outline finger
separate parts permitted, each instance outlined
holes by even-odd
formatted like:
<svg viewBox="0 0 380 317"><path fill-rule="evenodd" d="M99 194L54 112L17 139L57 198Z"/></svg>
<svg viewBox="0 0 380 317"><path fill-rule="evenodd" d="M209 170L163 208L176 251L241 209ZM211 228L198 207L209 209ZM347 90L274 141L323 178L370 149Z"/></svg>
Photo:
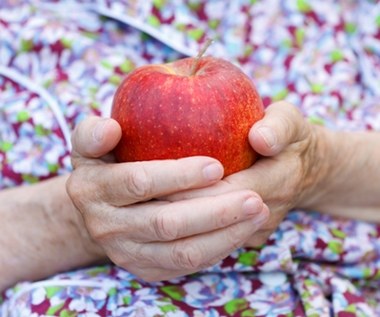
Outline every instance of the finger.
<svg viewBox="0 0 380 317"><path fill-rule="evenodd" d="M287 146L291 144L303 140L308 135L310 127L309 126L299 110L294 106L286 102L278 102L271 105L266 109L266 113L263 119L254 124L249 133L249 140L252 147L259 153L265 156L273 156L279 153Z"/></svg>
<svg viewBox="0 0 380 317"><path fill-rule="evenodd" d="M264 206L263 211L254 218L238 223L232 225L228 227L210 232L171 242L160 242L144 244L140 250L140 256L144 258L151 258L155 263L157 267L161 267L168 270L176 270L181 273L180 275L192 273L213 265L228 256L232 252L243 245L267 220L269 216L269 211L268 207Z"/></svg>
<svg viewBox="0 0 380 317"><path fill-rule="evenodd" d="M121 129L119 125L115 120L108 118L103 118L92 116L79 123L78 125L74 130L72 137L73 150L72 154L73 160L73 165L76 166L80 158L98 158L110 152L118 143L121 137Z"/></svg>
<svg viewBox="0 0 380 317"><path fill-rule="evenodd" d="M260 229L262 230L259 230L255 233L253 235L244 245L244 247L251 248L255 248L263 246L266 243L270 236L274 231L275 230L264 229Z"/></svg>
<svg viewBox="0 0 380 317"><path fill-rule="evenodd" d="M172 203L156 201L147 205L134 206L132 211L128 213L123 209L119 211L113 217L114 226L113 230L121 232L125 232L125 235L137 242L171 241L224 228L236 223L255 217L262 212L263 207L263 203L259 196L253 192L249 191L231 192L217 197L207 197L191 200Z"/></svg>
<svg viewBox="0 0 380 317"><path fill-rule="evenodd" d="M275 160L270 158L257 161L251 168L232 174L210 186L183 191L169 195L163 198L168 201L175 201L192 199L202 197L221 195L229 192L250 189L257 193L271 208L275 205L284 205L288 200L289 192L297 192L298 183L292 175L296 169L298 157L294 157L294 159L287 161L287 168L288 173L284 173L284 167ZM282 184L276 187L275 196L273 190L273 184Z"/></svg>
<svg viewBox="0 0 380 317"><path fill-rule="evenodd" d="M163 201L167 201L174 202L183 200L187 200L196 198L221 195L232 192L237 191L243 190L251 187L244 187L245 184L247 184L247 181L244 182L244 184L239 184L228 181L232 175L229 175L228 177L217 182L209 186L203 188L199 188L191 189L179 192L169 195L165 196L161 196L159 199ZM238 173L243 173L248 176L244 170Z"/></svg>
<svg viewBox="0 0 380 317"><path fill-rule="evenodd" d="M103 208L105 203L115 206L124 206L147 200L187 189L208 186L219 180L223 177L223 167L220 162L212 158L206 157L190 157L176 160L167 160L125 163L91 166L85 166L80 169L69 178L68 185L69 194L79 201L85 199L87 203L91 203L94 207ZM87 201L90 197L91 201Z"/></svg>

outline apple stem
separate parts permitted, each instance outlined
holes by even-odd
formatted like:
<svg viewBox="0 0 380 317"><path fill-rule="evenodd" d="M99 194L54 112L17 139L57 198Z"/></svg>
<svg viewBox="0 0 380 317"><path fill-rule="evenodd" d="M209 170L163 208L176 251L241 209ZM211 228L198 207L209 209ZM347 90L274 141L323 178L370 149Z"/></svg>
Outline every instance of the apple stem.
<svg viewBox="0 0 380 317"><path fill-rule="evenodd" d="M194 76L197 70L200 60L209 47L212 43L213 41L212 39L208 39L204 45L198 53L194 60L190 74L190 76Z"/></svg>

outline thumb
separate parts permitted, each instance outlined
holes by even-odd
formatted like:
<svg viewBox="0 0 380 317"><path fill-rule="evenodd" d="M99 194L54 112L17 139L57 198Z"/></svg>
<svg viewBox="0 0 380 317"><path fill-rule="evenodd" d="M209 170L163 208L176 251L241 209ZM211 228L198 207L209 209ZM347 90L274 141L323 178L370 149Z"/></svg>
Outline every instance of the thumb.
<svg viewBox="0 0 380 317"><path fill-rule="evenodd" d="M281 101L270 105L266 110L264 118L254 124L249 133L249 141L254 150L265 156L273 156L279 153L290 144L298 142L307 137L310 128L300 111L296 107L289 103Z"/></svg>
<svg viewBox="0 0 380 317"><path fill-rule="evenodd" d="M91 116L79 123L72 135L72 141L73 147L72 154L73 158L99 158L112 151L119 141L121 137L121 128L117 121L110 118L102 118L94 116Z"/></svg>

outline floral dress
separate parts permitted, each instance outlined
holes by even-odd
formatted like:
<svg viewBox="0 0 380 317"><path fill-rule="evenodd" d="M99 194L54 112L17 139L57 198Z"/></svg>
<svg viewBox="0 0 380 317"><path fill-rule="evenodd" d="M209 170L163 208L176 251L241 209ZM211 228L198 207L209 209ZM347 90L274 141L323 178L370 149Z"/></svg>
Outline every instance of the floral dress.
<svg viewBox="0 0 380 317"><path fill-rule="evenodd" d="M298 106L310 122L341 130L380 130L380 2L373 0L235 0L156 0L148 1L126 0L39 1L1 0L0 9L0 189L36 182L70 172L70 135L74 126L89 114L109 116L113 95L122 78L135 67L150 63L161 63L196 54L201 44L208 38L216 39L207 54L225 58L239 65L254 82L265 105L278 100L286 100ZM217 265L193 275L159 283L147 283L115 265L97 266L61 273L40 282L24 281L5 291L0 300L0 316L190 316L347 317L363 317L380 316L380 226L366 222L340 219L314 212L293 210L283 221L264 246L257 249L239 249Z"/></svg>

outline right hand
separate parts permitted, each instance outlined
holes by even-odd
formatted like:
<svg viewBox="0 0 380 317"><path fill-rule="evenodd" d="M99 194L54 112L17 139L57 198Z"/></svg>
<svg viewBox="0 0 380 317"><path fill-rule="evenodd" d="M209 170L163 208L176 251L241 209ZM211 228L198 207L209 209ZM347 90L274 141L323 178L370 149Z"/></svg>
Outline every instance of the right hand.
<svg viewBox="0 0 380 317"><path fill-rule="evenodd" d="M121 128L115 120L90 117L78 125L73 134L73 148L72 159L74 170L67 183L67 191L83 218L88 231L93 239L102 247L107 255L115 264L148 281L157 281L190 274L217 263L243 244L265 223L269 216L268 208L257 194L248 190L239 190L220 195L169 202L155 199L185 190L200 188L213 185L223 177L223 166L215 159L207 157L192 157L183 159L125 163L116 163L111 153L121 137Z"/></svg>

